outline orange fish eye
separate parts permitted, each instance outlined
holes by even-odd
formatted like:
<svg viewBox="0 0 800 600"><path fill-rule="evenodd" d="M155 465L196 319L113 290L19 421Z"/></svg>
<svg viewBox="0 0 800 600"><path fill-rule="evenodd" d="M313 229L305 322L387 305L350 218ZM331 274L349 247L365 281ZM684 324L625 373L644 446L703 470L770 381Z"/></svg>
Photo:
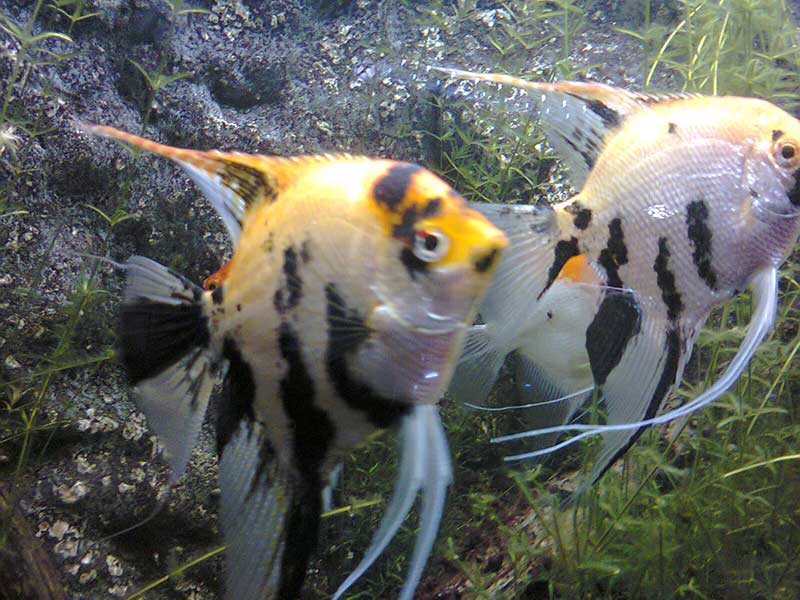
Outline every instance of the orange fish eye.
<svg viewBox="0 0 800 600"><path fill-rule="evenodd" d="M791 140L779 140L775 142L774 149L774 155L779 165L789 168L797 168L800 164L800 153L798 153L798 147L797 143Z"/></svg>

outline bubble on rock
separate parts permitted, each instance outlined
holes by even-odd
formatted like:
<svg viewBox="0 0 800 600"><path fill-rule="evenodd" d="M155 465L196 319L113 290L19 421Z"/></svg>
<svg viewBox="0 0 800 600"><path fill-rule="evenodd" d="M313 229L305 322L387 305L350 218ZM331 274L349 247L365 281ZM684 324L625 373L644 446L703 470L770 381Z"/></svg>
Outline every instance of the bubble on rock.
<svg viewBox="0 0 800 600"><path fill-rule="evenodd" d="M81 564L85 566L89 566L94 560L94 553L90 551L89 550L81 559Z"/></svg>
<svg viewBox="0 0 800 600"><path fill-rule="evenodd" d="M135 486L133 485L122 482L118 486L118 491L122 494L124 494L129 492L135 489Z"/></svg>

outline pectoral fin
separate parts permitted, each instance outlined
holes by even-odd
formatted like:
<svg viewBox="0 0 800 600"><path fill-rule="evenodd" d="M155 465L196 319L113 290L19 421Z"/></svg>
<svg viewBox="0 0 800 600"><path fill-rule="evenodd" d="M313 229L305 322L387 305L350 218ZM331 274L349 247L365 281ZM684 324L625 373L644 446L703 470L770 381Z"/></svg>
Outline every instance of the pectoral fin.
<svg viewBox="0 0 800 600"><path fill-rule="evenodd" d="M401 433L402 452L399 472L392 498L371 544L360 563L334 594L334 600L339 599L371 565L383 551L394 536L410 510L420 489L423 495L420 515L421 521L406 580L399 596L399 600L411 600L418 584L434 542L443 510L447 488L452 480L452 470L447 442L437 407L432 405L414 406L413 412L403 418Z"/></svg>

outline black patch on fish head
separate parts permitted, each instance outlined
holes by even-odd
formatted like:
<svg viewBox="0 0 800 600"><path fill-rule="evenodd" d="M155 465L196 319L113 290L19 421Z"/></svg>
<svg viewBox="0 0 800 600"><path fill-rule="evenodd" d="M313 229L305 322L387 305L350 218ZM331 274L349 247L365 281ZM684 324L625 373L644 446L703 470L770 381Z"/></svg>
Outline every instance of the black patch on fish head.
<svg viewBox="0 0 800 600"><path fill-rule="evenodd" d="M632 293L628 291L614 291L606 295L601 303L595 316L586 331L586 347L594 380L598 386L602 386L606 381L609 374L620 362L629 342L640 331L640 311L638 303Z"/></svg>
<svg viewBox="0 0 800 600"><path fill-rule="evenodd" d="M370 332L363 317L355 309L349 308L335 284L329 283L325 288L327 306L328 336L328 347L326 351L326 370L337 394L349 407L365 414L369 422L379 428L386 428L391 426L410 411L411 406L395 399L387 399L373 392L370 387L351 374L347 358L369 339Z"/></svg>
<svg viewBox="0 0 800 600"><path fill-rule="evenodd" d="M411 248L404 246L400 253L399 259L406 269L412 280L416 280L417 275L423 275L427 274L429 264L416 256Z"/></svg>
<svg viewBox="0 0 800 600"><path fill-rule="evenodd" d="M717 277L712 268L712 232L707 223L709 216L708 206L704 200L698 200L688 204L686 220L688 238L693 247L692 259L698 274L711 290L717 290Z"/></svg>
<svg viewBox="0 0 800 600"><path fill-rule="evenodd" d="M298 258L297 253L293 246L288 246L284 251L284 260L282 268L285 278L286 284L286 288L278 288L274 294L273 303L276 309L280 314L284 314L299 305L302 295L302 289L303 283L298 271Z"/></svg>
<svg viewBox="0 0 800 600"><path fill-rule="evenodd" d="M669 123L668 124L668 133L671 134L676 134L677 130L677 126L675 123L671 122Z"/></svg>
<svg viewBox="0 0 800 600"><path fill-rule="evenodd" d="M499 250L495 248L487 252L481 257L474 261L474 270L479 273L484 273L490 269L495 262L499 254Z"/></svg>
<svg viewBox="0 0 800 600"><path fill-rule="evenodd" d="M213 305L221 305L224 299L223 286L219 286L212 290L211 297Z"/></svg>
<svg viewBox="0 0 800 600"><path fill-rule="evenodd" d="M386 174L376 181L373 187L372 195L377 203L384 206L389 210L393 212L397 211L404 200L411 185L415 173L421 170L419 166L406 163L401 163L392 166Z"/></svg>
<svg viewBox="0 0 800 600"><path fill-rule="evenodd" d="M607 128L613 128L617 126L621 123L621 118L619 113L602 102L598 100L594 100L587 103L587 107L593 112L599 116Z"/></svg>
<svg viewBox="0 0 800 600"><path fill-rule="evenodd" d="M224 382L217 420L217 449L220 457L224 451L225 447L239 427L240 421L245 420L250 423L255 419L253 408L255 397L255 383L251 367L243 358L237 344L232 340L226 338L223 344L223 357L228 363L228 370Z"/></svg>
<svg viewBox="0 0 800 600"><path fill-rule="evenodd" d="M436 197L429 200L428 201L422 211L421 216L424 218L429 218L438 215L441 211L441 206L442 202L441 198Z"/></svg>
<svg viewBox="0 0 800 600"><path fill-rule="evenodd" d="M662 299L667 309L667 315L669 320L674 322L678 319L684 308L681 295L676 288L675 280L675 276L669 267L669 259L671 255L668 246L666 237L659 238L659 252L654 263L653 268L657 276L657 285L661 291Z"/></svg>
<svg viewBox="0 0 800 600"><path fill-rule="evenodd" d="M621 222L621 218L615 218L608 223L609 235L606 246L600 253L598 257L598 263L606 270L607 282L611 287L622 288L623 284L618 271L619 267L628 263L627 248L624 238L624 233Z"/></svg>
<svg viewBox="0 0 800 600"><path fill-rule="evenodd" d="M772 135L772 141L775 142L779 140L780 138L784 136L784 132L780 130L773 130Z"/></svg>
<svg viewBox="0 0 800 600"><path fill-rule="evenodd" d="M542 295L546 292L555 280L565 264L571 258L580 254L577 238L571 237L569 241L561 240L555 245L553 262L548 273L548 278L545 286L536 299L541 299Z"/></svg>
<svg viewBox="0 0 800 600"><path fill-rule="evenodd" d="M411 205L403 212L400 223L394 225L392 231L392 236L396 239L402 240L406 243L412 243L413 241L415 230L415 225L419 217L416 205Z"/></svg>

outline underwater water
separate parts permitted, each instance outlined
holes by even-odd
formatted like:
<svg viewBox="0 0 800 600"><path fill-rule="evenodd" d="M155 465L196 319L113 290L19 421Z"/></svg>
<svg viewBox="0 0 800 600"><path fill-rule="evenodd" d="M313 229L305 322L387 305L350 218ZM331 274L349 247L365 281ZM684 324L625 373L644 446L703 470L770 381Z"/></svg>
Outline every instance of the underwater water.
<svg viewBox="0 0 800 600"><path fill-rule="evenodd" d="M173 163L79 132L75 121L108 125L173 146L286 156L340 152L415 162L439 175L468 201L553 205L575 194L564 160L550 146L536 110L521 91L454 79L430 66L507 73L533 81L595 81L642 93L763 97L798 118L800 107L800 4L783 0L553 1L72 0L0 0L0 598L222 598L225 578L215 421L224 395L216 392L185 473L170 491L168 465L114 353L124 277L96 256L120 262L135 254L152 258L200 284L232 255L228 231L196 185ZM541 461L503 462L503 457L533 448L527 441L495 445L491 439L526 429L528 413L469 411L446 395L439 404L454 467L437 538L414 598L800 598L800 477L797 351L800 345L797 263L795 253L780 266L776 324L736 383L703 412L649 429L611 469L573 503L565 502L591 472L599 447L595 437ZM346 456L305 575L302 598L329 598L360 562L392 496L398 461L397 435L391 431L371 436ZM713 308L668 406L692 400L716 380L737 353L754 309L747 292ZM394 598L401 592L416 539L417 519L412 514L378 560L343 597ZM486 404L508 405L516 384L511 358ZM605 406L588 402L584 420L600 420Z"/></svg>

